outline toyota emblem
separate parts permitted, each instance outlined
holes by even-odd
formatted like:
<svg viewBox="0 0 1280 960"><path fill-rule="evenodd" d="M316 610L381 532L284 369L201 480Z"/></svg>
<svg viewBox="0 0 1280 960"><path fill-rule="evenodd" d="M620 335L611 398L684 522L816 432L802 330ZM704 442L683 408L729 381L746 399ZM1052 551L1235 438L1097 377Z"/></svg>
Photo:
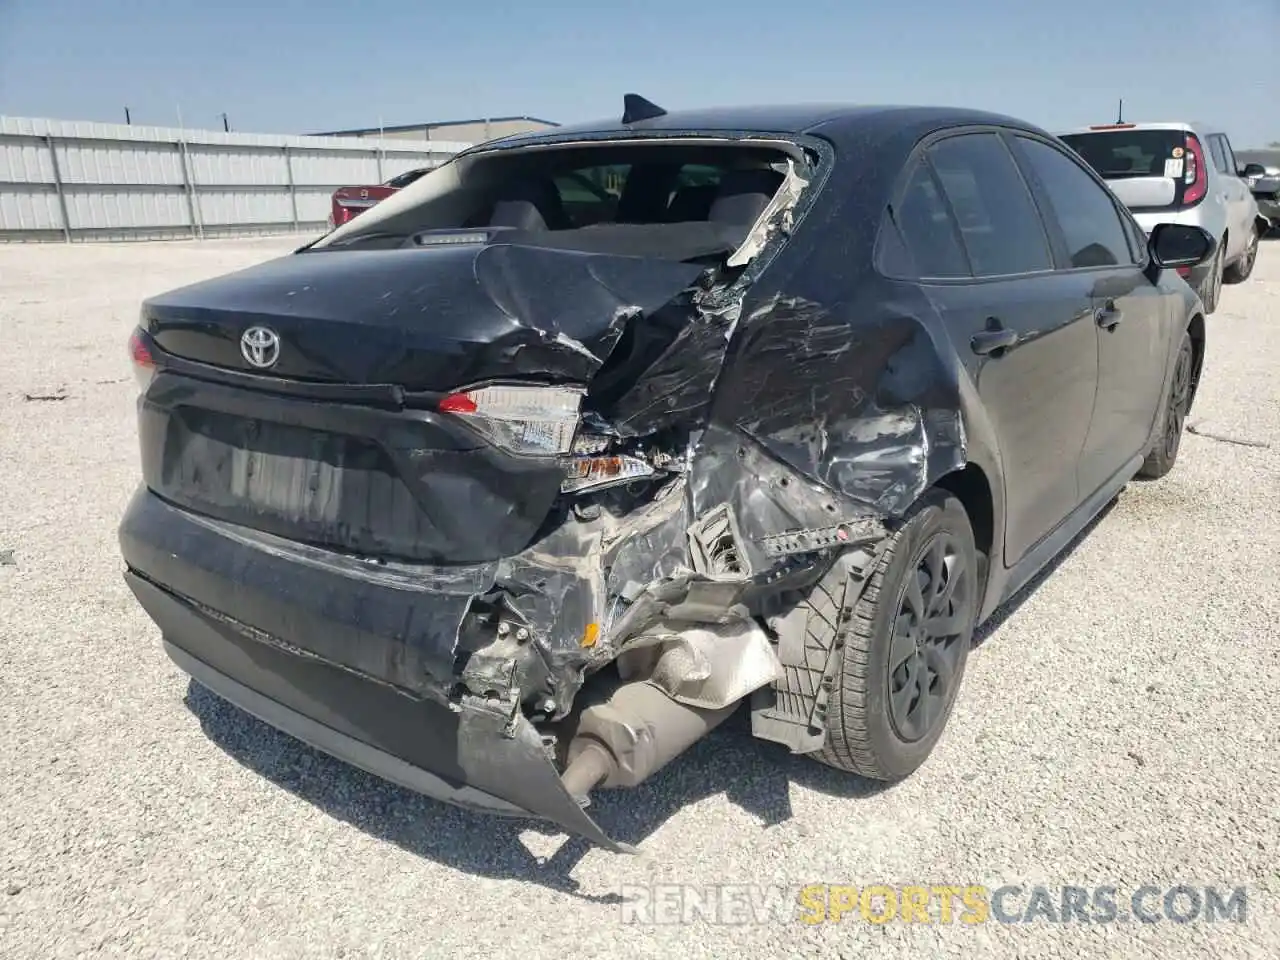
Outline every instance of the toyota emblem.
<svg viewBox="0 0 1280 960"><path fill-rule="evenodd" d="M280 338L273 330L262 326L254 326L246 330L242 335L240 344L242 354L248 364L256 368L263 369L271 367L277 362L280 352Z"/></svg>

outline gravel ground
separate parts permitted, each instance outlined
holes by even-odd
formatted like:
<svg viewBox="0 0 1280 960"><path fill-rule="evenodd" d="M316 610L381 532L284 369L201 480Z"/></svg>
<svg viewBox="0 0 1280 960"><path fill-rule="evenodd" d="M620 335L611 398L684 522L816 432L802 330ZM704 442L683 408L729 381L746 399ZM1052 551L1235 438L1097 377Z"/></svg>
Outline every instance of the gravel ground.
<svg viewBox="0 0 1280 960"><path fill-rule="evenodd" d="M1210 320L1207 367L1193 424L1209 435L1187 436L1177 470L1163 482L1132 485L1055 570L1000 619L973 656L957 713L934 758L908 782L883 791L752 741L742 723L721 730L643 789L604 797L597 814L610 832L643 845L640 858L613 856L522 823L474 817L390 786L315 753L195 688L163 657L156 632L123 585L114 529L138 475L131 380L123 346L141 297L288 251L294 239L194 243L0 247L0 810L0 956L43 960L79 955L213 957L489 957L515 943L521 957L712 956L1275 956L1280 942L1280 752L1272 699L1280 681L1276 560L1280 551L1280 241L1265 246L1252 281L1225 289L1221 311ZM1249 885L1246 923L868 924L856 916L818 927L780 921L625 925L619 900L627 885L648 884L1026 884L1113 886Z"/></svg>

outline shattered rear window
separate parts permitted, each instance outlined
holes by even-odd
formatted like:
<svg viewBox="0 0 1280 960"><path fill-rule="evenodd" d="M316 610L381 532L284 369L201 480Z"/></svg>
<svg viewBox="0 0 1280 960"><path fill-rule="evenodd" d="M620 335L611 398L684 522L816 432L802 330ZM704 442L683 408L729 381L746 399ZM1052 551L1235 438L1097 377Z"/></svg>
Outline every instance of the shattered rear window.
<svg viewBox="0 0 1280 960"><path fill-rule="evenodd" d="M706 140L674 142L656 138L638 141L491 150L464 157L428 175L413 189L420 202L410 209L394 200L362 217L361 224L316 249L360 246L365 249L394 248L422 233L483 231L489 242L506 242L681 260L722 260L739 248L786 182L793 162L791 146ZM421 189L439 184L433 193Z"/></svg>

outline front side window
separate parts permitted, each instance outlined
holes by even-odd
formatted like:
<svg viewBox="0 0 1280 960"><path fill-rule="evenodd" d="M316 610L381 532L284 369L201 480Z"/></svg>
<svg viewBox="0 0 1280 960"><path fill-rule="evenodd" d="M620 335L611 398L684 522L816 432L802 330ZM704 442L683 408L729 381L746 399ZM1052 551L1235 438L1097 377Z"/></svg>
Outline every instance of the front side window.
<svg viewBox="0 0 1280 960"><path fill-rule="evenodd" d="M1066 243L1070 267L1082 268L1135 263L1134 253L1122 219L1110 195L1074 160L1065 153L1040 141L1017 136L1017 149L1044 189L1054 216L1060 227Z"/></svg>
<svg viewBox="0 0 1280 960"><path fill-rule="evenodd" d="M1039 213L1011 154L996 133L981 133L946 138L929 149L927 154L958 222L964 246L975 276L996 276L1021 274L1052 270L1053 260Z"/></svg>
<svg viewBox="0 0 1280 960"><path fill-rule="evenodd" d="M1126 218L1125 223L1130 241L1133 263L1138 264L1144 264L1147 258L1148 238L1144 230L1134 220Z"/></svg>

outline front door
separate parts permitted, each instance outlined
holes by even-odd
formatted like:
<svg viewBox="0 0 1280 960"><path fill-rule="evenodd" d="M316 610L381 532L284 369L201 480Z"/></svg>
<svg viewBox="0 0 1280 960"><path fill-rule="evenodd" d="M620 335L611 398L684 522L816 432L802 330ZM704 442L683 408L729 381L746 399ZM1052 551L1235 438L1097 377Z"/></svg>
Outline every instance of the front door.
<svg viewBox="0 0 1280 960"><path fill-rule="evenodd" d="M943 139L926 150L927 160L951 214L971 281L936 286L929 292L942 310L949 333L972 376L999 443L1005 490L1004 562L1010 567L1073 512L1082 498L1077 479L1078 460L1088 432L1097 384L1097 337L1089 288L1055 272L1050 240L1029 189L1001 135L994 133L968 133Z"/></svg>
<svg viewBox="0 0 1280 960"><path fill-rule="evenodd" d="M1088 434L1079 462L1080 497L1087 498L1110 481L1139 454L1143 454L1154 425L1164 386L1165 359L1168 355L1163 295L1143 272L1145 237L1091 172L1067 152L1041 140L1015 136L1015 152L1038 188L1055 236L1062 281L1075 283L1088 298L1097 339L1098 383Z"/></svg>

